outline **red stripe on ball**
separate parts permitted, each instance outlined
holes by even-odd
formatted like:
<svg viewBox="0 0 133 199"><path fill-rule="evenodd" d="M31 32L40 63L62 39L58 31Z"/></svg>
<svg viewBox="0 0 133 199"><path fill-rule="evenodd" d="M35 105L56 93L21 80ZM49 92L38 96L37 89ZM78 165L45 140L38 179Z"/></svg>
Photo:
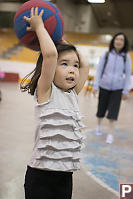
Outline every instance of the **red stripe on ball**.
<svg viewBox="0 0 133 199"><path fill-rule="evenodd" d="M57 22L55 17L53 14L52 16L48 18L48 19L44 21L44 25L46 29L50 35L51 37L54 32L56 27Z"/></svg>
<svg viewBox="0 0 133 199"><path fill-rule="evenodd" d="M50 10L54 13L56 13L56 10L47 2L40 0L31 0L23 4L17 12L14 18L14 22L18 16L24 12L31 9L33 7L44 8L45 10L45 8Z"/></svg>
<svg viewBox="0 0 133 199"><path fill-rule="evenodd" d="M40 48L39 42L37 37L35 33L36 32L28 32L20 41L27 47L28 47L33 50L39 50Z"/></svg>

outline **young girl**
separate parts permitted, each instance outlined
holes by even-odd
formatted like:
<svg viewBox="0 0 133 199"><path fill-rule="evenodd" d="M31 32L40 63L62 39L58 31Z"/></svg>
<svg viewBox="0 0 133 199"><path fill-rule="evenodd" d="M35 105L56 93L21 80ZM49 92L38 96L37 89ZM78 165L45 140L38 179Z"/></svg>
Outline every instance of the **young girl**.
<svg viewBox="0 0 133 199"><path fill-rule="evenodd" d="M80 130L83 126L80 120L81 118L77 102L77 95L82 88L88 75L88 62L81 57L74 46L67 44L59 44L55 46L49 35L44 27L42 19L43 11L38 14L38 8L32 8L30 18L24 17L25 21L31 25L26 29L29 31L35 31L40 44L41 52L33 75L29 83L23 84L27 77L24 80L21 85L22 91L27 91L32 95L34 95L35 103L35 111L37 123L36 129L35 142L32 155L27 168L25 179L25 199L71 199L72 193L72 175L74 171L80 168L79 162L80 158L80 151L83 137Z"/></svg>
<svg viewBox="0 0 133 199"><path fill-rule="evenodd" d="M109 52L105 53L103 57L101 58L97 72L94 82L93 92L95 96L100 86L99 98L97 114L98 121L98 125L96 131L96 135L100 135L102 134L101 130L101 126L102 120L105 115L106 111L107 113L107 118L109 121L109 132L106 139L106 143L112 144L114 140L114 135L113 137L114 129L114 124L118 117L120 107L121 99L126 99L128 94L132 69L131 59L129 55L128 53L127 55L128 49L128 40L125 34L123 33L117 33L113 38L110 43L109 50Z"/></svg>

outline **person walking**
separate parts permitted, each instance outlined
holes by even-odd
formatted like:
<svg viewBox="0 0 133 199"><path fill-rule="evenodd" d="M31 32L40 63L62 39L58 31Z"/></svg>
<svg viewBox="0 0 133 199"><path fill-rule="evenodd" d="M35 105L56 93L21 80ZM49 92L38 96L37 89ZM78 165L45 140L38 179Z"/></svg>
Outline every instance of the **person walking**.
<svg viewBox="0 0 133 199"><path fill-rule="evenodd" d="M119 113L121 101L121 99L126 100L128 96L129 89L130 83L130 79L132 71L132 67L130 55L128 53L128 41L127 37L124 33L120 32L120 33L115 34L112 39L109 46L109 51L104 54L101 58L98 67L94 81L93 89L93 93L95 97L99 89L98 106L96 116L97 116L97 120L96 135L99 135L98 136L102 134L102 127L101 127L103 119L106 116L109 122L109 127L108 134L106 139L106 143L112 144L114 140L114 135L115 121L117 121Z"/></svg>

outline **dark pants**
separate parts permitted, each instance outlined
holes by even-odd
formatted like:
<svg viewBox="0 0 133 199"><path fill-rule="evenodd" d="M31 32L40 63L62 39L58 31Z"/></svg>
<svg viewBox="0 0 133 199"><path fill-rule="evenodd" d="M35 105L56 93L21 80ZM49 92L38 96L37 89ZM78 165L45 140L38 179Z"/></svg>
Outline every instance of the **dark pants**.
<svg viewBox="0 0 133 199"><path fill-rule="evenodd" d="M111 91L101 88L100 87L99 96L99 100L98 104L97 117L101 118L105 116L105 115L107 111L107 117L108 119L117 120L119 112L121 101L122 94L122 90L117 90Z"/></svg>
<svg viewBox="0 0 133 199"><path fill-rule="evenodd" d="M72 172L68 172L52 171L39 170L39 169L32 168L28 166L27 169L25 177L25 182L24 186L25 190L25 199L71 199L72 193Z"/></svg>

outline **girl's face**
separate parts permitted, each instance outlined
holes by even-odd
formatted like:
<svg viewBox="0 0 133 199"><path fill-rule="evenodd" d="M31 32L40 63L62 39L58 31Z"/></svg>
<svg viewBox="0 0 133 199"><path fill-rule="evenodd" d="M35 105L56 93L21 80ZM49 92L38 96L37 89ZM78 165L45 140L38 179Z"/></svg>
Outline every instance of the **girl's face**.
<svg viewBox="0 0 133 199"><path fill-rule="evenodd" d="M56 70L54 80L55 85L57 85L57 86L65 91L69 91L67 90L73 87L78 83L79 75L79 60L77 55L75 51L71 50L69 51L65 51L61 53L60 54L58 58Z"/></svg>
<svg viewBox="0 0 133 199"><path fill-rule="evenodd" d="M116 37L114 41L114 48L117 49L115 50L119 52L124 46L125 42L125 40L124 35L120 35L116 36Z"/></svg>

